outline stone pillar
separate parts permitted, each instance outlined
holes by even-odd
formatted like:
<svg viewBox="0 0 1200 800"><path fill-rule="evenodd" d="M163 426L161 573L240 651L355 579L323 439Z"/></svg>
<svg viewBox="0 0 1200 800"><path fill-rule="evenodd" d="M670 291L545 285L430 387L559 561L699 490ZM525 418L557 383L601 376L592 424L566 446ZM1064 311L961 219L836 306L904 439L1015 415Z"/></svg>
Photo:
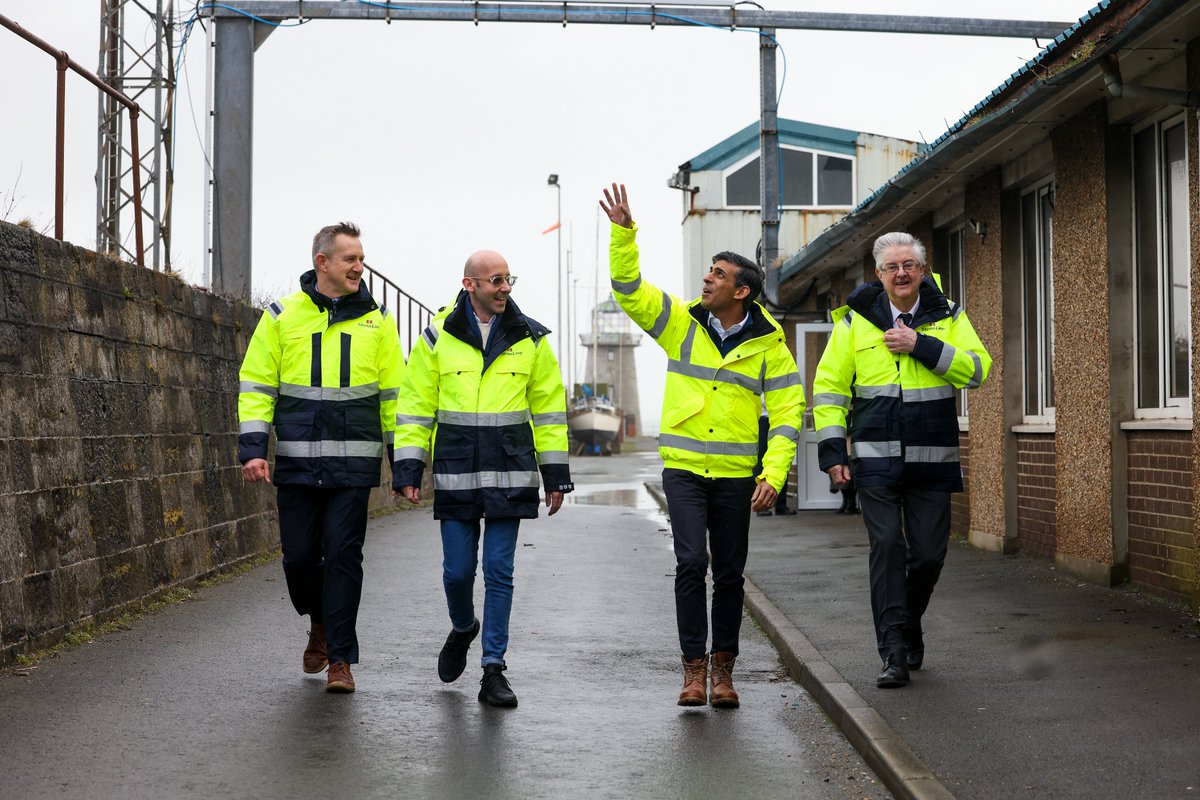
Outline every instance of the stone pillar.
<svg viewBox="0 0 1200 800"><path fill-rule="evenodd" d="M966 216L985 225L985 235L979 236L967 228L964 249L967 314L992 358L992 366L987 382L970 393L968 411L971 458L969 497L971 526L968 536L974 547L1006 554L1015 550L1015 449L1009 431L1013 422L1006 397L1012 393L1010 384L1015 380L1019 399L1020 361L1016 361L1011 375L1006 364L1005 320L1015 315L1019 320L1019 268L1015 272L1018 288L1014 302L1005 293L1006 282L1011 285L1014 276L1004 274L1001 244L1004 238L1001 210L1001 175L998 168L967 185L964 203Z"/></svg>
<svg viewBox="0 0 1200 800"><path fill-rule="evenodd" d="M1114 551L1112 494L1114 486L1113 445L1117 432L1112 400L1110 305L1106 147L1108 129L1106 103L1099 100L1050 132L1056 167L1055 205L1053 235L1055 416L1056 436L1056 566L1080 578L1103 585L1115 585L1126 578L1125 563L1118 563Z"/></svg>

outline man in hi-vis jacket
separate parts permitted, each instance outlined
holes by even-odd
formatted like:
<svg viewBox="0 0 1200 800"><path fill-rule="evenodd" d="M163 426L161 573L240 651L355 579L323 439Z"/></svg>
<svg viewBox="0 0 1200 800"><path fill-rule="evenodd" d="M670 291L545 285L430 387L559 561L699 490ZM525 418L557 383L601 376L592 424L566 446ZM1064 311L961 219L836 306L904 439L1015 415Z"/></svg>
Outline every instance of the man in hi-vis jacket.
<svg viewBox="0 0 1200 800"><path fill-rule="evenodd" d="M419 502L421 480L426 464L432 462L435 518L440 519L443 548L443 582L452 629L438 657L439 679L453 683L464 672L469 645L482 629L482 676L479 700L493 706L514 707L518 701L505 676L516 544L520 520L538 517L539 483L545 483L545 504L553 516L573 487L569 476L565 393L560 372L544 326L523 314L509 296L516 280L503 256L493 251L479 251L467 258L461 288L453 304L441 310L413 346L398 405L393 488L414 503ZM483 543L484 603L482 626L474 611L473 592L481 534Z"/></svg>
<svg viewBox="0 0 1200 800"><path fill-rule="evenodd" d="M879 654L884 663L876 684L882 688L903 687L909 680L909 671L922 668L925 648L922 621L947 553L952 493L963 490L955 394L959 389L979 387L988 375L991 359L961 307L947 299L933 279L926 275L925 247L908 233L894 232L878 237L872 250L879 280L861 285L848 296L848 306L833 311L834 327L815 374L813 406L820 466L838 486L853 478L869 539L870 594Z"/></svg>
<svg viewBox="0 0 1200 800"><path fill-rule="evenodd" d="M363 580L362 557L370 490L380 484L382 455L392 447L396 397L404 366L395 319L375 302L361 280L364 264L359 228L349 222L321 228L312 241L313 269L300 276L301 291L270 304L264 312L249 344L240 372L239 419L239 456L246 482L269 481L268 442L272 424L276 434L274 482L276 486L284 572L291 600L298 614L311 616L311 627L301 666L306 673L319 673L328 664L327 691L354 692L355 684L349 665L359 661L356 621Z"/></svg>
<svg viewBox="0 0 1200 800"><path fill-rule="evenodd" d="M762 289L762 272L754 262L733 252L714 255L700 298L686 304L642 279L634 224L624 186L613 185L600 202L610 221L610 271L614 295L624 311L666 351L668 359L658 450L664 461L663 486L667 500L676 557L675 600L685 682L677 704L736 708L740 702L731 677L739 642L751 510L760 511L773 507L794 460L804 404L800 376L780 326L756 300ZM713 555L712 638L709 650L706 584L709 549ZM764 402L769 418L767 445L758 470L760 410Z"/></svg>

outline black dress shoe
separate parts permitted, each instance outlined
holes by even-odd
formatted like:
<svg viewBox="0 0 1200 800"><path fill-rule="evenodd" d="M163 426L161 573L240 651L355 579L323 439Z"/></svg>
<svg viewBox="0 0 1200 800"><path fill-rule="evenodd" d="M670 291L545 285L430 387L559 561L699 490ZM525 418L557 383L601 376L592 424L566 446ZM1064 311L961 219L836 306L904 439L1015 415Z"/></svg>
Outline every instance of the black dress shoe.
<svg viewBox="0 0 1200 800"><path fill-rule="evenodd" d="M908 669L912 671L916 671L921 669L923 664L923 648L919 649L911 649L907 651L906 658L906 664Z"/></svg>
<svg viewBox="0 0 1200 800"><path fill-rule="evenodd" d="M883 669L877 678L877 688L897 688L905 686L909 681L909 673L905 663L905 655L894 653L888 656Z"/></svg>
<svg viewBox="0 0 1200 800"><path fill-rule="evenodd" d="M775 509L775 514L779 516L789 516L796 515L798 511L785 507Z"/></svg>
<svg viewBox="0 0 1200 800"><path fill-rule="evenodd" d="M441 681L448 683L455 681L465 670L467 655L470 644L479 633L480 629L480 621L476 619L472 628L465 632L451 631L438 657L438 675Z"/></svg>
<svg viewBox="0 0 1200 800"><path fill-rule="evenodd" d="M514 707L518 706L518 701L503 673L507 667L497 664L489 664L484 667L484 673L481 682L481 688L478 698L481 701L493 706L504 707Z"/></svg>

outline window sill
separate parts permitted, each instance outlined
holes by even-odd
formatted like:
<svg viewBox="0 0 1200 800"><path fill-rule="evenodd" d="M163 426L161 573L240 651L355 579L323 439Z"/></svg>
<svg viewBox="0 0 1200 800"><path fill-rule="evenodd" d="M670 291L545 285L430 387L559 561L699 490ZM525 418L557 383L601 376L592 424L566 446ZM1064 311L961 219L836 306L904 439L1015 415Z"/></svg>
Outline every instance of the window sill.
<svg viewBox="0 0 1200 800"><path fill-rule="evenodd" d="M1146 418L1130 420L1120 423L1120 430L1163 430L1190 431L1194 428L1191 418Z"/></svg>
<svg viewBox="0 0 1200 800"><path fill-rule="evenodd" d="M1057 431L1054 423L1030 423L1028 424L1020 424L1012 426L1011 433L1044 434L1053 434Z"/></svg>

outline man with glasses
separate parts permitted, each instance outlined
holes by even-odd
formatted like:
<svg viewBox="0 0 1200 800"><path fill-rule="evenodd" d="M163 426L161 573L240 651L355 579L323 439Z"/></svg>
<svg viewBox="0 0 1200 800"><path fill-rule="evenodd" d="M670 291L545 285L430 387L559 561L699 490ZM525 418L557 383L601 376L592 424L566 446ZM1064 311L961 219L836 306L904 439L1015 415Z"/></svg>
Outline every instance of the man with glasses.
<svg viewBox="0 0 1200 800"><path fill-rule="evenodd" d="M805 399L796 365L780 326L756 300L762 289L762 272L754 261L728 250L714 255L699 298L687 304L642 279L634 224L625 187L614 184L599 203L610 219L610 271L615 298L628 315L666 351L668 362L658 449L664 462L663 480L676 556L675 595L684 684L677 701L682 706L738 707L740 700L731 676L738 651L751 510L760 511L773 506L794 460ZM758 437L760 407L765 403L769 418L767 445L759 464ZM707 570L709 550L712 555L711 651L708 646Z"/></svg>
<svg viewBox="0 0 1200 800"><path fill-rule="evenodd" d="M956 390L979 387L988 375L991 359L962 308L947 298L926 270L926 252L921 242L905 232L889 232L874 241L873 255L879 280L859 286L848 297L846 306L833 311L834 328L817 368L814 383L814 419L819 441L819 464L837 486L853 478L868 535L871 603L882 670L876 680L880 688L903 687L909 680L909 671L922 668L924 652L922 618L944 563L950 530L950 496L963 488L958 444L959 436L955 398ZM847 423L851 442L847 453Z"/></svg>
<svg viewBox="0 0 1200 800"><path fill-rule="evenodd" d="M516 542L520 520L538 517L539 471L550 516L559 511L564 494L573 490L567 459L566 395L557 362L550 346L547 328L523 314L510 297L515 280L504 257L493 251L478 251L468 258L457 299L437 314L412 349L397 408L393 488L414 504L420 501L422 475L432 453L434 517L440 520L443 549L443 581L452 629L438 657L438 678L450 684L465 670L469 646L482 629L482 676L479 700L493 706L515 707L518 701L505 676ZM483 542L484 602L482 626L474 611L473 592L481 534Z"/></svg>

